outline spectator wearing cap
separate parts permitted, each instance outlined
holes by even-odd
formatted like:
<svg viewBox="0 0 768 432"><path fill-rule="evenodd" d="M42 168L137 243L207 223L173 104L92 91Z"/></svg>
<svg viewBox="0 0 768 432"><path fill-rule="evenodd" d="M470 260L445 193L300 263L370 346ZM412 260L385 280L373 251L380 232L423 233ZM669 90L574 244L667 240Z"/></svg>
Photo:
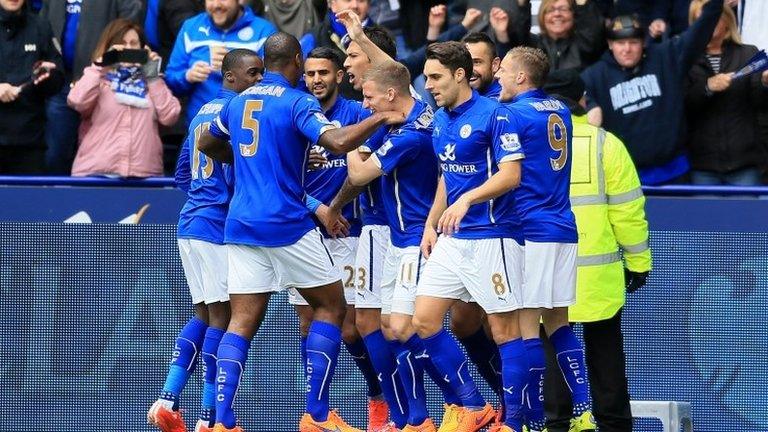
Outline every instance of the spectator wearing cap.
<svg viewBox="0 0 768 432"><path fill-rule="evenodd" d="M72 83L76 82L83 74L84 70L91 62L91 56L97 44L99 36L109 23L118 18L128 19L138 24L142 21L143 5L141 0L46 0L40 15L50 22L54 36L60 43L66 77L66 81L60 92L48 100L46 109L48 118L56 120L47 122L45 136L48 147L46 155L46 162L49 174L69 175L77 145L78 129L80 122L80 116L67 105L67 99Z"/></svg>
<svg viewBox="0 0 768 432"><path fill-rule="evenodd" d="M119 19L114 21L105 29L93 54L94 63L86 68L83 76L72 89L68 98L69 105L82 115L81 141L72 169L72 176L95 176L146 177L163 175L162 146L158 130L159 124L168 126L175 123L181 110L179 102L173 95L159 75L159 56L149 50L142 29L131 21ZM101 59L107 51L119 51L148 49L148 63L144 66L121 63L102 65Z"/></svg>
<svg viewBox="0 0 768 432"><path fill-rule="evenodd" d="M733 79L733 73L745 65L758 51L756 46L741 44L735 15L731 8L725 7L704 55L700 56L689 72L685 92L689 131L688 146L692 166L691 183L706 185L735 185L748 186L761 184L761 168L765 165L766 157L759 134L757 116L758 110L768 108L768 71L739 79ZM698 18L707 0L693 0L690 9L691 22Z"/></svg>
<svg viewBox="0 0 768 432"><path fill-rule="evenodd" d="M600 432L632 432L632 425L621 321L626 292L632 292L643 286L651 269L651 253L648 242L649 232L644 210L645 201L636 169L624 145L615 135L587 123L583 97L585 86L576 71L572 69L553 72L543 87L545 91L565 101L572 112L573 136L570 198L579 234L578 248L576 302L568 311L570 321L582 323L585 354L593 403L593 413ZM548 432L568 432L571 413L570 392L564 380L550 344L543 338L547 360L544 389L544 400ZM613 257L607 260L594 261L594 257Z"/></svg>
<svg viewBox="0 0 768 432"><path fill-rule="evenodd" d="M43 133L46 120L44 105L46 99L60 90L63 82L62 63L60 54L54 43L50 26L48 22L34 14L25 0L0 0L0 84L0 174L40 174L44 172L46 146Z"/></svg>
<svg viewBox="0 0 768 432"><path fill-rule="evenodd" d="M509 33L511 46L524 45L542 49L548 55L552 71L571 68L582 70L597 61L605 50L604 18L597 4L591 0L543 0L540 5L537 19L542 33L538 35L531 33L531 0L524 0L521 7L517 2L511 2L519 9L512 14L519 22L513 25Z"/></svg>
<svg viewBox="0 0 768 432"><path fill-rule="evenodd" d="M712 0L703 7L700 17L682 34L664 42L643 47L646 32L637 20L630 16L620 16L613 19L610 25L608 37L609 49L598 62L587 69L581 75L585 83L590 122L615 134L625 143L638 169L643 184L655 185L684 181L690 166L684 151L687 130L684 112L684 82L693 63L703 52L716 26L723 7L723 0Z"/></svg>
<svg viewBox="0 0 768 432"><path fill-rule="evenodd" d="M166 70L166 82L176 96L189 96L186 113L187 121L193 118L204 104L215 98L222 85L223 79L220 71L223 58L230 49L241 48L250 49L263 58L263 45L268 37L277 32L276 27L268 21L255 15L249 7L240 5L237 0L205 0L205 11L185 21L177 36Z"/></svg>

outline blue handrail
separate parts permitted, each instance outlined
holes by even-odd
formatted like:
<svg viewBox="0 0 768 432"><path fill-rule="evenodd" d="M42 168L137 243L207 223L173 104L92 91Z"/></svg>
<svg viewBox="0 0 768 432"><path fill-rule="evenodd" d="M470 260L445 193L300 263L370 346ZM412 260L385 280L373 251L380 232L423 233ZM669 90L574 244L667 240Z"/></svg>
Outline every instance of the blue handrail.
<svg viewBox="0 0 768 432"><path fill-rule="evenodd" d="M44 186L49 187L53 186L94 187L135 187L150 188L175 187L174 179L170 177L154 177L142 179L132 179L97 177L55 177L33 176L0 176L0 186ZM752 196L768 196L768 186L743 187L731 186L666 185L668 186L644 186L643 191L650 196L693 196L697 195Z"/></svg>
<svg viewBox="0 0 768 432"><path fill-rule="evenodd" d="M170 177L154 177L142 179L109 178L107 177L87 177L21 176L0 176L0 186L45 186L49 187L54 186L105 187L144 187L148 188L175 187L174 179Z"/></svg>

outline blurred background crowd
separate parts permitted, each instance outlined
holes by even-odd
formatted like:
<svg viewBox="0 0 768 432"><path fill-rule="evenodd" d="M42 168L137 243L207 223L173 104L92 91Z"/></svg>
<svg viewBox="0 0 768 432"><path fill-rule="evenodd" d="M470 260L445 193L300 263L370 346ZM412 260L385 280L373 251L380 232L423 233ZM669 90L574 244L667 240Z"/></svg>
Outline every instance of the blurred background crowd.
<svg viewBox="0 0 768 432"><path fill-rule="evenodd" d="M577 69L586 85L584 101L590 122L614 133L625 143L645 184L687 183L713 185L765 185L768 162L768 71L736 79L733 73L748 63L759 50L768 48L768 2L764 0L726 0L723 8L707 7L708 0L19 0L0 0L0 175L59 175L140 178L171 174L189 121L203 104L214 98L222 82L221 62L228 49L247 48L261 54L266 37L281 29L297 37L306 52L317 46L329 46L343 53L345 30L333 14L346 9L356 10L365 25L381 24L396 38L398 58L410 68L415 88L427 102L432 99L423 89L420 55L426 45L437 40L461 40L470 33L485 33L496 47L474 55L475 77L483 83L492 82L500 57L517 44L539 47L548 54L552 70ZM147 49L147 57L138 64L106 64L105 52L125 49ZM360 98L348 87L345 96Z"/></svg>

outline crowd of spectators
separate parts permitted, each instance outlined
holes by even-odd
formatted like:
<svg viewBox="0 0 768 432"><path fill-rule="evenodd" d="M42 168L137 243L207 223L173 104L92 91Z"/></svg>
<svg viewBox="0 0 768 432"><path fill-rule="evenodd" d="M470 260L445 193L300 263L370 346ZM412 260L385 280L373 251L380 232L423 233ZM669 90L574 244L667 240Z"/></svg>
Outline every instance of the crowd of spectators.
<svg viewBox="0 0 768 432"><path fill-rule="evenodd" d="M279 29L298 37L305 52L317 46L331 47L345 57L345 28L334 16L339 10L354 9L366 26L379 24L396 36L398 58L410 69L416 92L423 90L420 77L425 47L431 42L466 38L475 63L473 87L491 95L497 85L492 79L500 57L517 44L541 48L548 54L552 70L576 69L585 80L589 122L604 127L624 140L645 184L683 183L749 185L763 184L768 163L768 71L734 79L732 73L744 66L759 49L768 49L768 2L757 0L435 0L0 0L0 175L54 175L142 177L162 175L173 162L181 140L172 130L185 130L185 124L221 87L221 60L228 50L247 47L261 55L264 40ZM143 63L102 64L103 53L123 49L147 50ZM346 78L342 90L347 97L360 98Z"/></svg>

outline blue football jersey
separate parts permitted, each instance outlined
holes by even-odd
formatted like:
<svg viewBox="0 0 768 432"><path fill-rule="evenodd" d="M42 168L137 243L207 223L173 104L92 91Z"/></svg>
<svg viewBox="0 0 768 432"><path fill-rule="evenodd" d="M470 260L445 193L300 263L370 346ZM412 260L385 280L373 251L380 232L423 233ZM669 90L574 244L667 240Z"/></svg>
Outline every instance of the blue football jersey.
<svg viewBox="0 0 768 432"><path fill-rule="evenodd" d="M431 144L433 113L430 106L417 100L414 106L403 125L390 131L385 137L382 146L371 156L384 173L382 180L382 198L391 235L392 244L397 247L419 246L427 216L433 202L437 186L438 172L438 164Z"/></svg>
<svg viewBox="0 0 768 432"><path fill-rule="evenodd" d="M571 210L569 196L571 164L572 132L573 130L570 111L563 103L539 90L531 90L517 96L507 105L521 121L517 132L527 160L522 164L522 178L521 185L515 192L517 210L522 220L526 240L542 242L576 243L578 239L574 215Z"/></svg>
<svg viewBox="0 0 768 432"><path fill-rule="evenodd" d="M230 140L234 156L235 186L225 227L225 243L277 247L293 244L316 226L304 202L304 178L309 145L316 143L324 132L335 127L327 120L315 98L299 90L294 89L284 77L276 73L266 73L262 82L230 100L223 108L210 127L211 134L217 138Z"/></svg>
<svg viewBox="0 0 768 432"><path fill-rule="evenodd" d="M314 170L306 171L305 184L306 193L327 205L329 205L344 183L347 176L347 170L346 155L334 155L316 144L313 149L324 156L327 160L326 164ZM369 115L359 102L346 99L338 95L334 105L325 112L326 117L337 127L341 127L357 123L363 115ZM360 211L357 198L346 206L342 209L342 214L351 223L350 236L356 237L360 235L361 229ZM324 236L329 237L322 225L319 225Z"/></svg>
<svg viewBox="0 0 768 432"><path fill-rule="evenodd" d="M498 163L519 160L525 157L515 134L516 117L505 107L493 100L481 96L474 90L471 99L449 111L442 107L435 115L433 139L434 151L438 156L447 194L448 205L452 205L463 194L480 186L498 171ZM523 235L520 220L515 211L513 193L509 192L490 201L472 205L460 224L459 231L454 233L453 237L465 239L512 238L522 243Z"/></svg>
<svg viewBox="0 0 768 432"><path fill-rule="evenodd" d="M485 90L481 95L481 96L492 99L498 101L501 93L501 86L498 80L494 79L492 83Z"/></svg>
<svg viewBox="0 0 768 432"><path fill-rule="evenodd" d="M180 160L186 161L177 168L190 176L188 198L180 213L177 233L179 238L197 239L219 244L224 243L224 226L231 196L232 174L230 165L215 161L199 151L196 143L204 131L208 129L227 101L237 95L233 91L222 89L217 98L202 106L190 124L187 137L183 144L180 154Z"/></svg>

